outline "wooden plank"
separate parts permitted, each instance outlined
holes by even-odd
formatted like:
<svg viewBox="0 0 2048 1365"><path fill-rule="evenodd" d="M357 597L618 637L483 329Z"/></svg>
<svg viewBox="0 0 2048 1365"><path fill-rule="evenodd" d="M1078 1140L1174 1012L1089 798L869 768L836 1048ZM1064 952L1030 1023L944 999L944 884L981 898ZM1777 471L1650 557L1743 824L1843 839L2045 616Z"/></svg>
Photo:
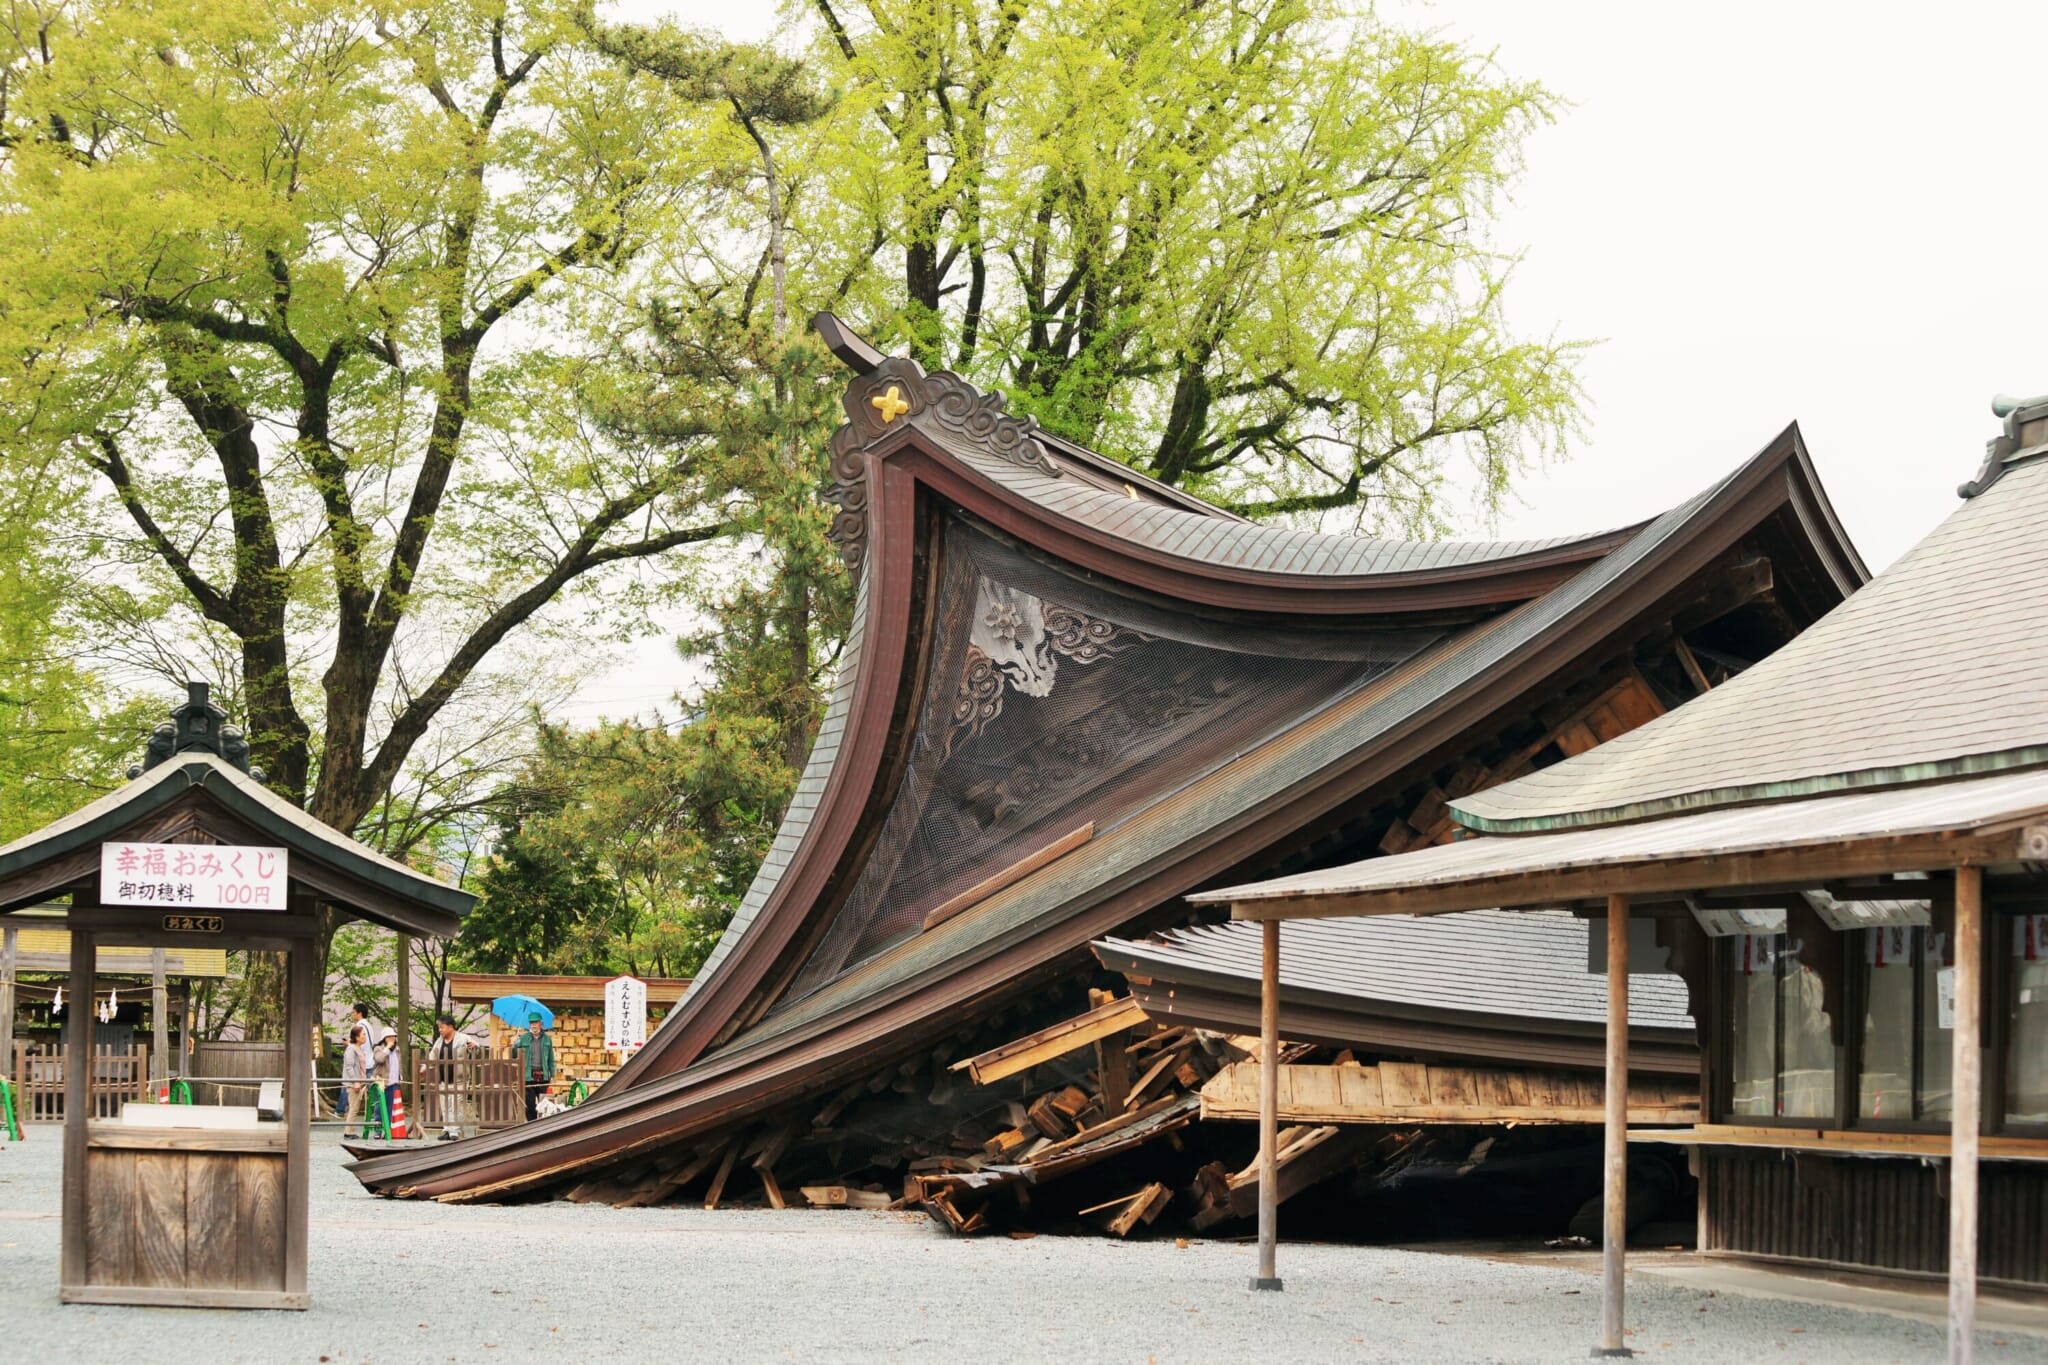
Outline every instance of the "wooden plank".
<svg viewBox="0 0 2048 1365"><path fill-rule="evenodd" d="M842 1185L826 1186L802 1186L799 1190L807 1202L816 1207L843 1207L861 1209L885 1209L893 1202L886 1193L853 1188Z"/></svg>
<svg viewBox="0 0 2048 1365"><path fill-rule="evenodd" d="M1427 1068L1431 1106L1442 1108L1460 1107L1479 1108L1476 1086L1471 1073L1467 1068L1434 1066Z"/></svg>
<svg viewBox="0 0 2048 1365"><path fill-rule="evenodd" d="M127 1305L133 1306L303 1310L309 1307L309 1298L305 1293L238 1290L192 1290L184 1288L85 1285L60 1288L59 1298L61 1303Z"/></svg>
<svg viewBox="0 0 2048 1365"><path fill-rule="evenodd" d="M756 1164L756 1172L772 1208L782 1210L788 1206L771 1166Z"/></svg>
<svg viewBox="0 0 2048 1365"><path fill-rule="evenodd" d="M1391 1109L1426 1107L1430 1102L1427 1068L1421 1064L1392 1062L1384 1062L1378 1067L1384 1103Z"/></svg>
<svg viewBox="0 0 2048 1365"><path fill-rule="evenodd" d="M286 1275L287 1161L282 1158L258 1159L246 1156L236 1162L236 1285L243 1290L284 1292Z"/></svg>
<svg viewBox="0 0 2048 1365"><path fill-rule="evenodd" d="M87 1161L91 1194L83 1239L87 1261L82 1283L113 1285L134 1285L135 1207L135 1153L123 1152L89 1153Z"/></svg>
<svg viewBox="0 0 2048 1365"><path fill-rule="evenodd" d="M1674 653L1680 663L1682 668L1699 693L1704 694L1712 689L1712 685L1690 647L1682 637L1676 637L1674 641Z"/></svg>
<svg viewBox="0 0 2048 1365"><path fill-rule="evenodd" d="M1180 1100L1181 1096L1165 1096L1152 1103L1116 1116L1102 1123L1079 1131L1072 1137L1053 1144L1035 1155L1034 1160L1068 1151L1136 1124L1164 1110Z"/></svg>
<svg viewBox="0 0 2048 1365"><path fill-rule="evenodd" d="M1064 834L1051 843L1020 859L944 902L925 916L922 927L926 932L958 915L1090 841L1096 829L1092 821Z"/></svg>
<svg viewBox="0 0 2048 1365"><path fill-rule="evenodd" d="M725 1186L740 1151L740 1142L735 1140L726 1147L725 1152L708 1190L703 1206L707 1211L716 1209Z"/></svg>
<svg viewBox="0 0 2048 1365"><path fill-rule="evenodd" d="M186 1232L187 1166L191 1158L180 1154L137 1152L135 1156L135 1284L147 1287L183 1287L186 1282L187 1239Z"/></svg>
<svg viewBox="0 0 2048 1365"><path fill-rule="evenodd" d="M1108 1225L1108 1230L1119 1238L1126 1237L1136 1226L1153 1222L1170 1201L1173 1194L1166 1184L1154 1182L1146 1186Z"/></svg>
<svg viewBox="0 0 2048 1365"><path fill-rule="evenodd" d="M1130 997L1122 997L1090 1009L1086 1013L1038 1031L1003 1046L952 1064L950 1070L965 1070L977 1084L987 1084L1014 1075L1145 1022L1144 1013Z"/></svg>
<svg viewBox="0 0 2048 1365"><path fill-rule="evenodd" d="M1124 1107L1132 1107L1146 1100L1154 1085L1180 1065L1186 1056L1186 1048L1171 1049L1161 1054L1141 1076L1137 1083L1131 1086ZM1056 1137L1062 1134L1048 1134Z"/></svg>
<svg viewBox="0 0 2048 1365"><path fill-rule="evenodd" d="M1130 1058L1125 1046L1126 1033L1117 1033L1098 1039L1095 1045L1097 1064L1097 1086L1105 1109L1112 1112L1126 1108L1130 1097ZM1089 997L1096 1007L1112 1005L1116 1000L1109 992L1090 989Z"/></svg>
<svg viewBox="0 0 2048 1365"><path fill-rule="evenodd" d="M185 1282L189 1288L248 1288L238 1281L238 1169L243 1163L270 1164L268 1159L222 1154L192 1154L184 1156L186 1189L185 1214L186 1267Z"/></svg>
<svg viewBox="0 0 2048 1365"><path fill-rule="evenodd" d="M1418 1064L1384 1063L1377 1067L1293 1064L1281 1066L1277 1118L1290 1124L1369 1124L1602 1123L1605 1117L1599 1085L1554 1073L1527 1073L1505 1069L1423 1067ZM1700 1113L1697 1096L1686 1078L1644 1077L1631 1087L1629 1121L1644 1124L1696 1124ZM1258 1117L1259 1064L1249 1061L1230 1064L1200 1089L1203 1119L1244 1119Z"/></svg>

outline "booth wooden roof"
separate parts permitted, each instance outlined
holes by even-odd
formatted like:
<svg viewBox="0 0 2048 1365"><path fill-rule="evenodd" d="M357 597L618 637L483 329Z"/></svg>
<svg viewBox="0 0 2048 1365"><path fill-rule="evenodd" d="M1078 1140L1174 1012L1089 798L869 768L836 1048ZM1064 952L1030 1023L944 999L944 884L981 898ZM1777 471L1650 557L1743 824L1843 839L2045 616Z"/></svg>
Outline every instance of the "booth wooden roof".
<svg viewBox="0 0 2048 1365"><path fill-rule="evenodd" d="M45 899L71 886L96 885L100 844L119 839L170 841L183 833L200 832L229 843L263 840L287 848L293 855L290 877L360 917L405 932L440 937L453 935L476 897L383 855L306 814L230 763L209 752L182 752L75 812L0 849L0 910L10 910Z"/></svg>
<svg viewBox="0 0 2048 1365"><path fill-rule="evenodd" d="M1515 836L1482 836L1389 857L1191 896L1195 902L1230 904L1237 919L1268 919L1441 912L1596 901L1613 892L1653 894L1773 884L1812 884L1816 881L2048 858L2048 769L2033 769L1908 787L1820 796L1755 806L1693 812L1628 825Z"/></svg>

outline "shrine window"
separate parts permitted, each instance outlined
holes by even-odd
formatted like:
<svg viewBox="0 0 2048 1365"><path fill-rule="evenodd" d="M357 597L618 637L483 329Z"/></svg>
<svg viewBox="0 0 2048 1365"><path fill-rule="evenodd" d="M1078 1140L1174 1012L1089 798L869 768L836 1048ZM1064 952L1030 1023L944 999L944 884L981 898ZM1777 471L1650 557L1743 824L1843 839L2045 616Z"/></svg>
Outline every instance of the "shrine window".
<svg viewBox="0 0 2048 1365"><path fill-rule="evenodd" d="M2003 1119L2006 1125L2048 1128L2048 914L2010 916L2010 951L2006 961L2005 997L2009 1003L2006 1025L2006 1065Z"/></svg>
<svg viewBox="0 0 2048 1365"><path fill-rule="evenodd" d="M1952 1114L1953 950L1951 935L1928 927L1889 926L1858 931L1859 957L1857 964L1861 1008L1857 1118L1875 1123L1908 1122L1947 1122Z"/></svg>
<svg viewBox="0 0 2048 1365"><path fill-rule="evenodd" d="M1728 1116L1771 1119L1830 1119L1836 1110L1836 1051L1820 975L1799 959L1800 938L1780 932L1776 934L1739 934L1723 939L1725 996L1727 1008L1729 1073L1726 1106Z"/></svg>

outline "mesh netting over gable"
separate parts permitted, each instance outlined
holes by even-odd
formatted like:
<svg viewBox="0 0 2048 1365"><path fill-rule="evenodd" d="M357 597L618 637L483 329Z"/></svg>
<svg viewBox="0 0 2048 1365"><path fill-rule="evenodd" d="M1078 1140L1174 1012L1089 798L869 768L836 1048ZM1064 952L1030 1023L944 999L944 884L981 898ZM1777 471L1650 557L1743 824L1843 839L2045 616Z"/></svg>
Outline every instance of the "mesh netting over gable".
<svg viewBox="0 0 2048 1365"><path fill-rule="evenodd" d="M954 513L943 530L933 649L908 763L881 827L833 922L783 998L786 1006L847 970L919 932L932 909L1091 822L1097 835L1390 669L1436 638L1426 631L1376 631L1201 618L1083 579Z"/></svg>

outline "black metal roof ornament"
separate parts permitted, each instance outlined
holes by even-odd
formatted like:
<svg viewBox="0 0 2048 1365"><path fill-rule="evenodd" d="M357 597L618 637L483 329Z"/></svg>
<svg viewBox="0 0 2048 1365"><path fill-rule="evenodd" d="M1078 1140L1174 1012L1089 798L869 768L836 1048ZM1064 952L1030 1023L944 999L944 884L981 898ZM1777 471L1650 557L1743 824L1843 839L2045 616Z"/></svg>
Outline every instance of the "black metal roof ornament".
<svg viewBox="0 0 2048 1365"><path fill-rule="evenodd" d="M251 768L250 747L241 727L226 722L226 712L210 700L208 683L189 680L187 702L169 712L171 718L154 726L142 762L127 771L132 780L182 752L210 752L260 781L267 780L262 770Z"/></svg>

